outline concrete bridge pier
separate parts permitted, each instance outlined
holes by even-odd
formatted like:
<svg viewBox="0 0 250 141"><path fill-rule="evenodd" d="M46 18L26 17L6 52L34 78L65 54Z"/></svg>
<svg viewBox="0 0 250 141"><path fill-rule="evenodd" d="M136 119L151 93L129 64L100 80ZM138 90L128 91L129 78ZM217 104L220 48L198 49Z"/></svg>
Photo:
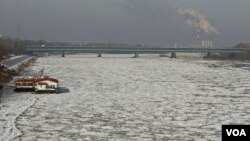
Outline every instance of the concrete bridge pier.
<svg viewBox="0 0 250 141"><path fill-rule="evenodd" d="M207 53L207 58L210 58L211 57L211 53L209 53L211 52Z"/></svg>
<svg viewBox="0 0 250 141"><path fill-rule="evenodd" d="M177 56L175 52L171 52L171 54L170 58L177 58Z"/></svg>
<svg viewBox="0 0 250 141"><path fill-rule="evenodd" d="M238 54L236 53L229 53L228 56L231 60L232 59L236 57L237 57Z"/></svg>
<svg viewBox="0 0 250 141"><path fill-rule="evenodd" d="M65 52L63 51L61 55L61 57L65 57Z"/></svg>
<svg viewBox="0 0 250 141"><path fill-rule="evenodd" d="M138 58L139 56L140 55L136 52L133 58Z"/></svg>
<svg viewBox="0 0 250 141"><path fill-rule="evenodd" d="M97 57L99 58L102 57L102 54L100 53L99 52Z"/></svg>

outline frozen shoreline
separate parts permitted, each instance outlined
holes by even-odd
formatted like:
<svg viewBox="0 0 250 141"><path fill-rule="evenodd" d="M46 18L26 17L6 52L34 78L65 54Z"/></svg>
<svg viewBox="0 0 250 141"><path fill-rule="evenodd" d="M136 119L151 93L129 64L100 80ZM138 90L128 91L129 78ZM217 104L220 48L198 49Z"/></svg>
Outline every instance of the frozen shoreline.
<svg viewBox="0 0 250 141"><path fill-rule="evenodd" d="M0 141L4 140L11 140L17 136L21 135L21 133L15 126L15 122L17 117L26 110L32 105L34 104L35 100L34 96L32 95L17 95L17 94L13 92L13 88L8 87L10 86L6 86L0 91L2 92L0 96L1 100L0 107ZM21 56L16 56L9 59L5 61L5 65L9 65L9 69L17 69L19 65L33 58L32 56L23 55Z"/></svg>
<svg viewBox="0 0 250 141"><path fill-rule="evenodd" d="M13 94L12 96L8 96L8 98L5 98L3 102L0 105L0 141L4 141L11 140L16 137L23 134L16 128L15 124L17 117L34 104L36 100L35 95L30 94L26 95ZM3 91L6 91L6 87L5 90Z"/></svg>
<svg viewBox="0 0 250 141"><path fill-rule="evenodd" d="M248 104L250 100L249 93L249 70L237 68L233 68L230 63L223 63L215 61L191 61L175 59L147 57L142 59L120 58L115 59L111 58L83 58L74 56L71 58L39 58L36 64L30 68L34 71L44 67L47 74L60 78L60 83L70 89L69 93L54 95L35 95L28 93L20 94L16 94L1 105L5 112L0 112L0 122L4 135L2 140L9 140L16 136L18 136L15 140L51 140L55 139L68 140L91 140L95 139L104 140L142 140L165 139L173 140L176 139L218 140L219 136L218 132L222 123L250 123L247 113L250 113ZM15 120L17 128L24 134L22 135L15 128Z"/></svg>

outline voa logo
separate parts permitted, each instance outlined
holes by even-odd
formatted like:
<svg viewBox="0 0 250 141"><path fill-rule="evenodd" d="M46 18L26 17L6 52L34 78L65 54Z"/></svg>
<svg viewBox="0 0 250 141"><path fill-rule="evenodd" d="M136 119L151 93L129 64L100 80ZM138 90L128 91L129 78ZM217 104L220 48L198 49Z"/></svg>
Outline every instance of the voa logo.
<svg viewBox="0 0 250 141"><path fill-rule="evenodd" d="M226 129L226 131L228 136L234 135L232 136L246 136L246 133L244 129L238 130L240 129Z"/></svg>

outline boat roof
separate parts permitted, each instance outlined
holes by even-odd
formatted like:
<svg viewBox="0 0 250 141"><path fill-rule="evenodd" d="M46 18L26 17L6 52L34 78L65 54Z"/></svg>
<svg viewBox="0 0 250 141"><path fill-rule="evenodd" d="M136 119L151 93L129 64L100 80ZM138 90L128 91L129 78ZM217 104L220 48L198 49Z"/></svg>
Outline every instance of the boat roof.
<svg viewBox="0 0 250 141"><path fill-rule="evenodd" d="M56 83L60 83L59 82L57 79L46 76L44 77L39 78L35 81L38 82L47 81L51 81Z"/></svg>
<svg viewBox="0 0 250 141"><path fill-rule="evenodd" d="M15 80L15 83L30 82L33 83L35 82L37 78L36 77L32 77L28 76L30 77L22 77Z"/></svg>
<svg viewBox="0 0 250 141"><path fill-rule="evenodd" d="M34 76L31 76L27 77L22 77L15 80L15 83L30 83L28 82L32 83L36 83L44 81L51 81L56 83L60 83L59 82L57 79L49 77L49 76L36 77Z"/></svg>

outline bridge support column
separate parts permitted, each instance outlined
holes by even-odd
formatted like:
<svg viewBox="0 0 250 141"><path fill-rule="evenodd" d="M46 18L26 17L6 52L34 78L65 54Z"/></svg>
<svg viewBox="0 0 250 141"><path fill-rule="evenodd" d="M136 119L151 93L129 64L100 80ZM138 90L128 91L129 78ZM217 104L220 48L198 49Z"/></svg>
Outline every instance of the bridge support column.
<svg viewBox="0 0 250 141"><path fill-rule="evenodd" d="M233 59L237 57L237 53L229 53L228 56L228 58Z"/></svg>
<svg viewBox="0 0 250 141"><path fill-rule="evenodd" d="M133 58L138 58L139 56L140 55L136 52Z"/></svg>
<svg viewBox="0 0 250 141"><path fill-rule="evenodd" d="M61 55L61 57L65 57L65 52L63 51Z"/></svg>
<svg viewBox="0 0 250 141"><path fill-rule="evenodd" d="M102 54L100 53L99 52L97 57L99 58L102 57Z"/></svg>
<svg viewBox="0 0 250 141"><path fill-rule="evenodd" d="M177 58L176 53L175 52L171 52L171 54L170 58Z"/></svg>
<svg viewBox="0 0 250 141"><path fill-rule="evenodd" d="M211 57L211 53L207 53L207 58L210 58Z"/></svg>

